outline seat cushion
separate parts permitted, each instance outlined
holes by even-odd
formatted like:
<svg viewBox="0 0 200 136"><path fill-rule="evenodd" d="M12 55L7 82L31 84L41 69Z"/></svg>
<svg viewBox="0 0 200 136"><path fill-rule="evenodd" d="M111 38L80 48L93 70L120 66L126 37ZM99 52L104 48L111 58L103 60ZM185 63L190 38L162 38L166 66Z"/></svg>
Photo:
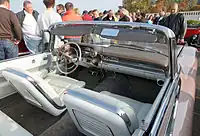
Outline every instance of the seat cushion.
<svg viewBox="0 0 200 136"><path fill-rule="evenodd" d="M47 69L43 69L35 72L33 72L35 76L36 75L40 77L50 85L56 92L59 96L67 89L72 89L78 87L83 87L85 86L85 82L76 80L72 78L65 76L61 76L54 73L48 73L48 70Z"/></svg>
<svg viewBox="0 0 200 136"><path fill-rule="evenodd" d="M76 88L83 87L85 86L85 82L76 80L72 78L64 76L61 76L51 73L49 74L48 74L44 80L47 82L48 82L48 84L52 86L57 93L59 95L60 95L67 89L71 89Z"/></svg>
<svg viewBox="0 0 200 136"><path fill-rule="evenodd" d="M111 93L106 91L102 91L101 93L115 98L126 103L133 108L136 114L139 124L140 126L142 121L142 120L146 119L145 118L152 106L152 104L144 103L138 101L122 96Z"/></svg>

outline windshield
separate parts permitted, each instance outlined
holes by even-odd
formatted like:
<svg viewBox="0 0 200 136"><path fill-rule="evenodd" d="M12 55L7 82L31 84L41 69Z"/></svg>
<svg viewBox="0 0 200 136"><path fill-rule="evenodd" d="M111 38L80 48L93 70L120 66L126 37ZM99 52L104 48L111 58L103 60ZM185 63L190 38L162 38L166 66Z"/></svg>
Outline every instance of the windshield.
<svg viewBox="0 0 200 136"><path fill-rule="evenodd" d="M109 24L103 23L105 24L99 23L80 24L76 24L70 23L72 24L57 23L59 24L53 25L50 28L51 34L56 35L57 35L61 38L62 37L66 39L70 38L70 40L75 39L79 39L78 42L82 43L98 45L120 46L123 47L148 52L157 53L166 57L168 57L168 53L169 37L170 36L166 35L166 31L162 31L162 28L158 27L160 29L156 29L156 27L152 25L152 27L143 24L135 26L128 24L125 23L125 25L120 23L107 23Z"/></svg>
<svg viewBox="0 0 200 136"><path fill-rule="evenodd" d="M155 53L157 53L164 56L168 57L168 49L165 43L152 42L151 43L149 42L141 41L141 42L125 40L121 40L115 39L105 38L100 35L94 34L85 34L87 35L83 35L81 39L81 43L93 44L100 45L121 46L119 47L133 49L143 51ZM162 40L164 41L165 40L161 39Z"/></svg>

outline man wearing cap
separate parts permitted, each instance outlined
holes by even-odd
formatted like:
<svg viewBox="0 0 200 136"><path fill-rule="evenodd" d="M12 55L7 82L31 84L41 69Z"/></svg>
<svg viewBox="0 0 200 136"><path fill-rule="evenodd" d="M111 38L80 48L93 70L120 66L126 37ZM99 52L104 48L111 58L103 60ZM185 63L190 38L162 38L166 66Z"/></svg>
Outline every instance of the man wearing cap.
<svg viewBox="0 0 200 136"><path fill-rule="evenodd" d="M65 5L66 11L65 15L62 17L62 20L65 21L81 21L82 19L82 17L76 14L73 9L74 7L72 3L71 2L67 2Z"/></svg>
<svg viewBox="0 0 200 136"><path fill-rule="evenodd" d="M17 44L18 44L22 37L22 34L20 25L18 20L16 16L13 12L9 10L10 6L10 1L8 0L0 0L0 36L0 60L3 60L13 58L18 56L18 48Z"/></svg>
<svg viewBox="0 0 200 136"><path fill-rule="evenodd" d="M31 53L37 53L39 51L39 47L41 44L41 37L38 37L36 34L37 21L39 13L35 10L34 11L32 5L31 1L27 0L25 0L23 3L23 10L19 12L16 14L21 25L23 34L23 38L25 42L26 46Z"/></svg>

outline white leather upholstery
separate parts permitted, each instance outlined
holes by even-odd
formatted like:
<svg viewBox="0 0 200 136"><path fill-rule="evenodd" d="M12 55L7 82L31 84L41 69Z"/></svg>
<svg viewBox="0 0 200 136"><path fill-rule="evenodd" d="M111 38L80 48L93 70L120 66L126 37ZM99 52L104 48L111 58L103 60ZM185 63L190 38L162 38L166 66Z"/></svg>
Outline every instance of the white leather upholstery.
<svg viewBox="0 0 200 136"><path fill-rule="evenodd" d="M143 103L138 101L122 96L118 95L105 91L101 92L101 93L115 98L126 103L133 108L136 113L139 124L140 125L141 125L142 119L143 121L150 110L152 105L153 104Z"/></svg>
<svg viewBox="0 0 200 136"><path fill-rule="evenodd" d="M44 80L47 82L48 82L49 85L52 86L57 93L59 95L63 95L63 92L67 89L65 88L70 89L81 87L84 87L85 86L85 82L76 80L75 79L63 76L61 76L53 74L48 74Z"/></svg>
<svg viewBox="0 0 200 136"><path fill-rule="evenodd" d="M36 74L27 71L16 68L8 68L2 72L3 77L4 76L6 80L10 82L16 89L27 101L28 102L42 109L55 116L57 116L67 109L62 99L62 95L66 89L72 88L75 87L82 87L86 84L83 82L77 81L73 79L67 77L57 76L53 74L44 74L44 72L41 73L43 73L42 77L38 76L38 74L34 73Z"/></svg>
<svg viewBox="0 0 200 136"><path fill-rule="evenodd" d="M100 136L105 136L103 135L112 136L131 136L136 129L139 128L140 122L144 119L151 107L151 104L145 104L125 97L105 92L100 93L89 90L82 88L77 88L72 90L67 91L63 98L64 101L68 108L69 113L76 125L80 132L84 133L85 135Z"/></svg>

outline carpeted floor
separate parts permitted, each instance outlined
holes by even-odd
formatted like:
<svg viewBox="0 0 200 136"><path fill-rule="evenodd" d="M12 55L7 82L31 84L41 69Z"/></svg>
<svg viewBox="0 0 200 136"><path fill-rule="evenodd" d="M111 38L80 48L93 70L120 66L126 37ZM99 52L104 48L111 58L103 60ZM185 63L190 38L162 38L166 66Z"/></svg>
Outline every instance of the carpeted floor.
<svg viewBox="0 0 200 136"><path fill-rule="evenodd" d="M63 116L63 117L53 125L41 134L40 136L85 136L79 132L78 131L75 126L71 118L68 113L68 112L64 115Z"/></svg>
<svg viewBox="0 0 200 136"><path fill-rule="evenodd" d="M122 74L118 74L113 77L108 77L93 90L100 92L103 91L107 91L116 94L121 95L126 97L131 98L138 101L146 103L153 103L161 88L157 85L155 81L148 80L137 77L133 77L121 75Z"/></svg>
<svg viewBox="0 0 200 136"><path fill-rule="evenodd" d="M83 69L85 70L80 71L77 77L75 77L76 79L85 81L86 83L86 88L91 89L98 92L105 91L106 91L120 95L131 98L138 101L146 103L153 103L161 88L157 85L156 81L148 80L142 78L129 76L126 76L122 74L118 74L111 72L106 72L104 76L104 81L100 80L101 78L101 74L97 74L97 76L93 76L87 69Z"/></svg>

